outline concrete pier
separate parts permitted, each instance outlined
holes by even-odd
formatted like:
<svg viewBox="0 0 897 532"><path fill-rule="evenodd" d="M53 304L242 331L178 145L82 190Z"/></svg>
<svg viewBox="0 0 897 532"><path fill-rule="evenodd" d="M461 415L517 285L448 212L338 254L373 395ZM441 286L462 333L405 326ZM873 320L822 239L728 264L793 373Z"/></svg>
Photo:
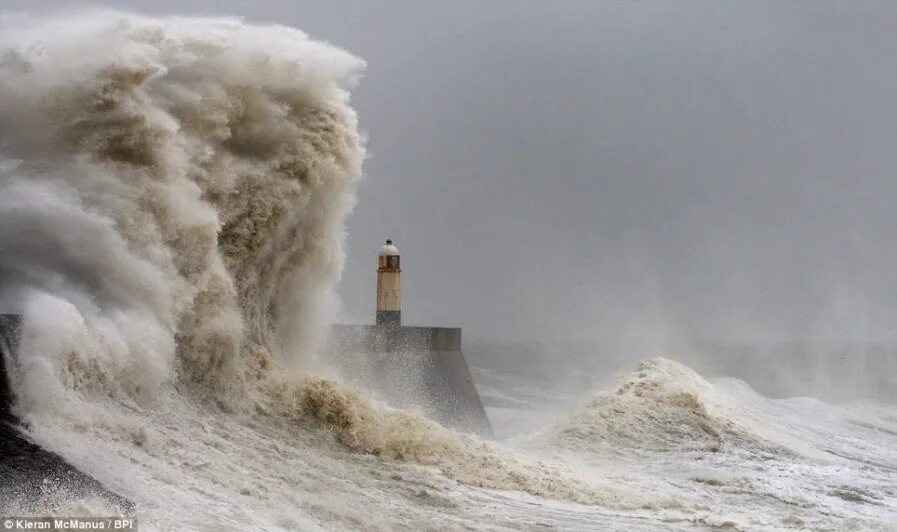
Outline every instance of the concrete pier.
<svg viewBox="0 0 897 532"><path fill-rule="evenodd" d="M461 328L353 325L334 325L331 329L329 349L332 359L337 360L344 372L356 385L367 388L394 406L401 408L418 409L445 426L486 436L492 436L491 427L461 349Z"/></svg>
<svg viewBox="0 0 897 532"><path fill-rule="evenodd" d="M100 498L112 507L117 507L124 514L131 514L136 509L132 502L108 490L98 481L69 464L60 456L44 449L30 440L12 411L14 396L7 371L14 367L19 345L21 316L13 314L0 314L0 513L11 511L30 511L39 512L60 499L70 498L75 499Z"/></svg>

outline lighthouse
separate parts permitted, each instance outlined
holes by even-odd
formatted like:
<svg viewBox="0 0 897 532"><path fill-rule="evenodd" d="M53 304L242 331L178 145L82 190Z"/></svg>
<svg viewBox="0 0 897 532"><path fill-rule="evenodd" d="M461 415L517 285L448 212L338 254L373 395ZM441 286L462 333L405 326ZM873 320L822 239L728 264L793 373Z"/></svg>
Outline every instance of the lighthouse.
<svg viewBox="0 0 897 532"><path fill-rule="evenodd" d="M381 326L397 327L401 325L400 282L400 257L398 248L388 239L379 252L377 278L376 325Z"/></svg>
<svg viewBox="0 0 897 532"><path fill-rule="evenodd" d="M328 347L333 360L351 381L368 386L392 405L402 408L419 408L445 426L473 432L490 437L492 433L489 421L462 351L462 332L461 328L402 325L400 291L400 252L391 240L386 240L378 255L376 310L376 325L333 324L331 328Z"/></svg>

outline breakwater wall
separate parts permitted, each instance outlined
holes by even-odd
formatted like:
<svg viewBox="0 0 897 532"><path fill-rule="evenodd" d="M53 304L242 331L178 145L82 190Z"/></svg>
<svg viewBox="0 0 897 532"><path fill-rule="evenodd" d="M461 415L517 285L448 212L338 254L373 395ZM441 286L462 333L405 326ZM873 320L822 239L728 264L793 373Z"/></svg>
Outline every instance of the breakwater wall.
<svg viewBox="0 0 897 532"><path fill-rule="evenodd" d="M338 362L346 375L357 385L368 389L394 406L401 408L420 409L427 415L445 426L486 436L492 436L491 427L462 351L460 328L400 326L335 325L331 327L329 347L331 357Z"/></svg>

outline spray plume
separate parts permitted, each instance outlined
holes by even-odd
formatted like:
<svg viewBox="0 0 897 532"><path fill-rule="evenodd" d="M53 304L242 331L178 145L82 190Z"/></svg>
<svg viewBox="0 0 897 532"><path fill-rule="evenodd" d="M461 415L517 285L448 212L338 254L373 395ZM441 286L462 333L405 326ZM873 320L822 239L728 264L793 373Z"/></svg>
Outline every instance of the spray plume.
<svg viewBox="0 0 897 532"><path fill-rule="evenodd" d="M151 400L163 386L235 388L244 380L244 360L260 352L290 364L315 350L344 260L344 220L354 204L354 190L364 152L347 92L365 64L342 50L313 41L298 30L278 26L254 27L233 19L157 19L104 12L39 22L24 16L6 15L0 21L0 297L4 310L26 315L19 371L20 410L77 410L77 397L96 393L136 402Z"/></svg>

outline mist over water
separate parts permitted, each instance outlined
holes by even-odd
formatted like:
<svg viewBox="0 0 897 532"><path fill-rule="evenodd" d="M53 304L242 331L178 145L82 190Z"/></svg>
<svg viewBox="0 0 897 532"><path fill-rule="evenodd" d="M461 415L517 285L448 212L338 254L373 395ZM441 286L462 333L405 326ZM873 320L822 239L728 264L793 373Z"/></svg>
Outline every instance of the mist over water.
<svg viewBox="0 0 897 532"><path fill-rule="evenodd" d="M493 349L470 353L499 441L487 441L444 428L418 412L399 410L347 385L323 353L328 325L336 310L335 290L345 262L345 221L352 209L366 151L348 95L366 66L361 59L289 27L254 25L228 18L151 18L107 10L52 18L3 14L0 22L0 308L24 315L23 344L12 373L17 412L33 439L138 504L141 525L153 529L495 529L860 528L891 528L897 515L897 409L881 404L833 406L814 399L767 399L736 378L708 379L681 363L685 352L608 355L583 351L568 355L566 372L556 371L561 357ZM106 514L116 510L81 493L47 490L43 501L0 501L0 511L24 514ZM610 359L627 368L616 381L605 373Z"/></svg>

